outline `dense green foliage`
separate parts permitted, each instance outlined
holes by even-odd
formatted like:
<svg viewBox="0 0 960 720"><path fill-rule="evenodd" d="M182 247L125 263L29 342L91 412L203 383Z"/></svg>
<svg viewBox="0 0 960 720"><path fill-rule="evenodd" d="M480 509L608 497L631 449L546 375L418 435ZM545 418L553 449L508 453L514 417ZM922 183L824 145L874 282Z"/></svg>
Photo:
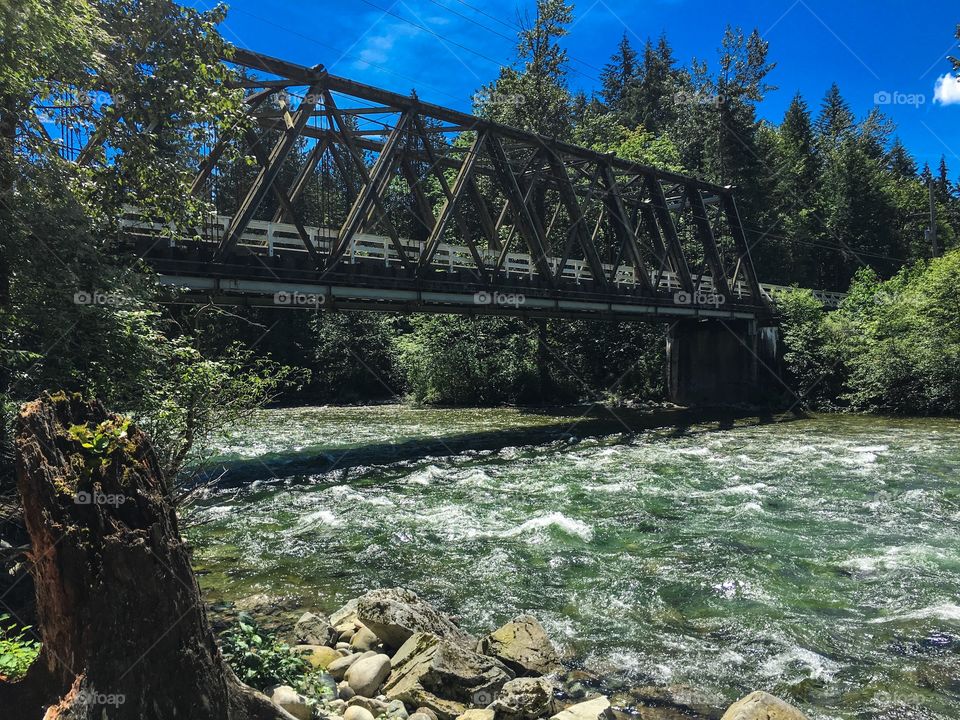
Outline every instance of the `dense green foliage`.
<svg viewBox="0 0 960 720"><path fill-rule="evenodd" d="M40 652L40 643L30 636L31 627L27 626L21 626L15 623L9 614L0 614L0 678L5 678L11 680L17 680L23 677Z"/></svg>
<svg viewBox="0 0 960 720"><path fill-rule="evenodd" d="M320 681L320 672L314 669L308 661L288 645L258 626L251 617L241 614L235 626L220 635L220 645L223 656L242 682L261 691L276 685L288 685L312 699L329 699L331 693Z"/></svg>
<svg viewBox="0 0 960 720"><path fill-rule="evenodd" d="M170 1L80 0L54 4L30 0L3 7L5 31L0 39L0 176L0 392L4 407L3 431L16 404L51 388L96 395L109 406L127 411L152 432L166 468L175 475L205 438L303 377L243 348L228 345L212 348L191 328L191 314L161 312L157 303L163 292L133 257L117 256L111 245L124 204L146 207L157 219L186 226L208 209L204 201L188 192L202 148L218 133L242 129L242 91L227 88L229 72L220 60L227 48L214 27L225 17L223 8L201 13ZM61 138L50 138L41 121L68 118L71 123Z"/></svg>
<svg viewBox="0 0 960 720"><path fill-rule="evenodd" d="M795 383L813 407L840 405L856 410L919 414L960 414L960 250L953 250L941 258L920 262L902 270L888 281L881 281L873 271L863 270L854 278L849 295L837 313L825 314L810 295L798 294L780 301L785 317L786 361Z"/></svg>

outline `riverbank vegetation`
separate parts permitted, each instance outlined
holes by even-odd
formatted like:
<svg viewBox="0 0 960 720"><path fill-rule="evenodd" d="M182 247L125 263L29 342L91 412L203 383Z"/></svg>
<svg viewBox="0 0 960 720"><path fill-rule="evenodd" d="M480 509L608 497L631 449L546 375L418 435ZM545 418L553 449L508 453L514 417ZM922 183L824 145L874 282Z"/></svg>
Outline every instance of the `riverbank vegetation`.
<svg viewBox="0 0 960 720"><path fill-rule="evenodd" d="M873 270L861 270L852 283L848 295L837 312L826 313L810 293L799 293L781 299L780 304L784 314L784 334L787 346L785 360L795 386L803 392L812 406L822 408L847 408L862 411L923 415L960 414L960 250L951 251L941 258L916 263L883 282Z"/></svg>

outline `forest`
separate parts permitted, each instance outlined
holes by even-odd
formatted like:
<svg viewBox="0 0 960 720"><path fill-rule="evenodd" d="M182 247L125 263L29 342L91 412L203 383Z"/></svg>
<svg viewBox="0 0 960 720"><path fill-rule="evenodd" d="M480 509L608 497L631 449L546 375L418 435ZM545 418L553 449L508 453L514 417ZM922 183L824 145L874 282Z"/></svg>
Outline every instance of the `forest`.
<svg viewBox="0 0 960 720"><path fill-rule="evenodd" d="M396 399L443 405L554 404L561 402L663 400L664 326L635 323L558 321L170 306L153 275L114 251L122 206L134 203L171 222L186 221L207 209L204 199L186 191L203 148L241 124L242 91L220 57L230 50L217 29L227 9L198 12L168 1L72 0L55 9L41 0L2 5L8 31L0 40L0 338L4 356L0 379L6 419L21 402L51 388L82 392L133 414L156 436L169 469L181 468L204 435L265 403L352 403ZM736 188L759 275L766 281L845 291L856 277L852 300L836 318L822 318L798 301L787 307L787 338L794 344L786 359L799 403L813 407L927 413L956 412L959 338L955 314L946 322L936 312L957 300L960 190L944 157L937 167L918 166L879 107L857 118L837 85L824 88L823 98L795 97L779 125L759 119L759 109L770 92L776 53L757 33L728 27L716 57L677 59L665 35L637 47L629 37L610 38L610 59L592 93L573 92L564 37L574 18L572 6L559 0L542 0L518 34L515 61L476 93L473 110L480 116ZM42 115L66 108L109 135L110 156L81 167L70 161L71 135L52 139L42 131ZM347 202L342 178L335 171L297 200L306 223L321 226ZM910 346L896 357L927 354L875 378L903 326L918 334L937 326L936 347ZM233 175L220 178L216 199L225 213L243 175L256 170L237 144ZM937 220L937 248L927 238L932 196ZM914 303L929 281L939 289L935 302ZM94 291L112 302L78 304L77 295ZM861 298L868 286L889 300L873 306ZM83 101L109 90L112 102ZM391 203L401 217L409 196ZM884 318L863 318L882 306ZM839 323L858 331L837 334Z"/></svg>

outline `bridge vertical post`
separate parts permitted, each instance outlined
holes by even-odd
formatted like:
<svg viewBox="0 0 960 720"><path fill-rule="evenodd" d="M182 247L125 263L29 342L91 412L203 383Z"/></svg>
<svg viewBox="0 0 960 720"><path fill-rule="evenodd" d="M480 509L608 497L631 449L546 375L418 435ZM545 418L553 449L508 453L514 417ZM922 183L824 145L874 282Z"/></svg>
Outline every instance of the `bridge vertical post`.
<svg viewBox="0 0 960 720"><path fill-rule="evenodd" d="M775 326L761 326L755 321L699 320L680 320L672 326L667 337L667 387L669 400L681 405L699 406L772 405L787 391L782 378L779 328Z"/></svg>

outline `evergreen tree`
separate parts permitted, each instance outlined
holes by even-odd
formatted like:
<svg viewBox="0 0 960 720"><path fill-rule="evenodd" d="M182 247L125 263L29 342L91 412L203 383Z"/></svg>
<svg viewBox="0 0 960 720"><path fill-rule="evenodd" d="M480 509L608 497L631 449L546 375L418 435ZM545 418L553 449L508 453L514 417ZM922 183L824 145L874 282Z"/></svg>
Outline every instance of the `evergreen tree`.
<svg viewBox="0 0 960 720"><path fill-rule="evenodd" d="M825 148L834 147L852 132L855 126L855 118L847 101L843 98L838 85L834 82L828 91L821 106L821 111L815 123L815 127L819 144Z"/></svg>
<svg viewBox="0 0 960 720"><path fill-rule="evenodd" d="M625 109L625 103L629 93L639 79L639 72L638 57L629 40L626 33L624 33L617 50L603 70L600 77L601 83L601 96L607 108L616 113L622 113Z"/></svg>

